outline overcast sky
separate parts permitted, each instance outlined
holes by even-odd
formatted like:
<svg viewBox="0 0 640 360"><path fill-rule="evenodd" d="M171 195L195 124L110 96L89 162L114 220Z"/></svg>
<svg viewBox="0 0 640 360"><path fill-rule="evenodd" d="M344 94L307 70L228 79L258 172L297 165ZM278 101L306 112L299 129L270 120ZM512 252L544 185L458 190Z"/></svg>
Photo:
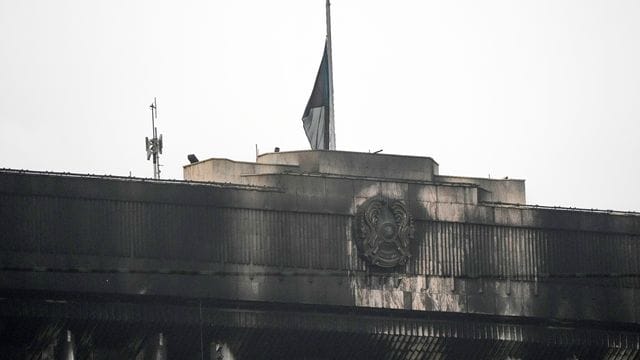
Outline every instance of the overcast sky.
<svg viewBox="0 0 640 360"><path fill-rule="evenodd" d="M368 151L433 157L440 165L440 173L451 175L526 179L528 203L535 204L640 211L640 1L593 0L415 1L334 0L332 6L336 136L338 150ZM194 153L201 159L220 157L248 161L255 161L255 143L260 151L309 149L301 119L321 58L325 34L324 0L214 1L0 0L0 167L39 170L152 177L152 164L145 159L144 136L151 136L149 104L158 97L158 128L165 141L162 177L181 179L187 154Z"/></svg>

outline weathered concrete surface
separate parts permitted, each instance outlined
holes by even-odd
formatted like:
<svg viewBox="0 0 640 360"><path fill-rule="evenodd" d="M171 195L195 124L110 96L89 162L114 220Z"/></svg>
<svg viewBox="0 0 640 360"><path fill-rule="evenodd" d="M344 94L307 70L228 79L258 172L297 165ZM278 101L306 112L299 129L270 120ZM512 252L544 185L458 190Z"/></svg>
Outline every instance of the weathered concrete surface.
<svg viewBox="0 0 640 360"><path fill-rule="evenodd" d="M592 335L603 328L640 330L640 214L540 207L517 204L524 199L524 184L520 181L439 177L427 158L398 159L390 155L295 152L263 155L256 164L213 159L185 167L185 175L193 181L168 181L0 170L0 291L45 294L86 294L137 299L178 298L184 301L226 301L234 303L267 303L374 311L406 311L416 317L434 314L475 316L493 320L507 316L514 325L544 320L569 325ZM408 246L410 257L405 265L386 270L367 264L359 249L358 210L371 198L401 201L412 218L412 234ZM534 341L539 331L550 334L547 328L526 334L510 332L509 341ZM392 177L388 168L378 168L391 160L391 165L407 168L393 172L411 179Z"/></svg>
<svg viewBox="0 0 640 360"><path fill-rule="evenodd" d="M417 195L422 201L464 203L490 202L516 204L525 204L525 193L524 180L501 180L438 175L438 164L429 157L415 157L381 154L359 153L332 151L299 151L263 154L259 156L256 163L238 162L226 159L211 159L184 166L184 179L191 181L207 181L251 185L287 187L287 179L274 179L270 182L254 176L286 174L319 175L325 178L347 178L381 182L385 184L398 184L429 187L428 182L439 186L439 195L434 194L426 200L422 193L428 193L428 189ZM467 186L474 187L474 195L457 194L455 186ZM296 193L300 193L300 188L295 188ZM390 194L397 198L398 194Z"/></svg>
<svg viewBox="0 0 640 360"><path fill-rule="evenodd" d="M251 185L250 179L247 179L246 175L269 173L281 173L300 172L298 166L292 165L258 164L260 163L241 162L225 159L212 158L184 166L184 178L191 181L203 181L238 184Z"/></svg>
<svg viewBox="0 0 640 360"><path fill-rule="evenodd" d="M613 215L595 212L467 203L476 188L462 184L401 183L348 178L278 174L252 176L283 187L258 187L74 176L4 171L0 175L0 263L3 267L0 288L47 291L75 291L111 294L200 297L220 299L372 307L421 311L438 311L579 320L637 322L640 265L640 252L640 218L639 214ZM410 245L411 257L406 266L385 273L368 266L359 255L355 237L355 210L366 200L377 195L405 201L415 220L415 236ZM614 310L608 310L609 298L618 303Z"/></svg>
<svg viewBox="0 0 640 360"><path fill-rule="evenodd" d="M351 176L383 178L388 179L400 179L410 181L431 181L438 172L438 165L433 159L426 157L419 157L337 151L295 151L291 152L268 153L258 156L257 163L296 165L304 172Z"/></svg>
<svg viewBox="0 0 640 360"><path fill-rule="evenodd" d="M91 298L82 300L57 296L50 299L0 299L0 318L6 326L1 333L13 341L0 344L5 358L62 358L70 358L70 349L75 358L142 359L204 359L219 360L230 355L237 359L426 359L635 359L639 353L640 335L632 329L614 329L607 327L588 329L565 322L560 323L541 319L519 322L507 317L488 318L484 316L464 315L440 312L423 312L418 316L412 311L352 308L347 311L337 307L326 307L320 312L313 306L288 307L284 304L258 305L231 302L182 303L154 301L138 302L131 298L121 298L117 301ZM71 331L71 347L67 343L67 333Z"/></svg>
<svg viewBox="0 0 640 360"><path fill-rule="evenodd" d="M484 202L491 202L523 205L526 203L525 188L525 181L513 179L493 179L466 177L436 175L434 180L438 182L449 183L458 183L475 184L482 190L479 195L479 201Z"/></svg>

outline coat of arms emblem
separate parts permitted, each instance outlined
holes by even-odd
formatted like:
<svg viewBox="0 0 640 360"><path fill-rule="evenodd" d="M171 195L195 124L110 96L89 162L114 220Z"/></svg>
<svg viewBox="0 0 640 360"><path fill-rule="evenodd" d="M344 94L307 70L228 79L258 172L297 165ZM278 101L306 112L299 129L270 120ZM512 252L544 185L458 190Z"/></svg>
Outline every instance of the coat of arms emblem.
<svg viewBox="0 0 640 360"><path fill-rule="evenodd" d="M358 208L357 217L357 229L361 254L370 264L385 268L390 268L400 265L404 265L410 256L409 249L409 242L414 236L414 220L408 212L405 204L399 200L392 200L381 198L371 198Z"/></svg>

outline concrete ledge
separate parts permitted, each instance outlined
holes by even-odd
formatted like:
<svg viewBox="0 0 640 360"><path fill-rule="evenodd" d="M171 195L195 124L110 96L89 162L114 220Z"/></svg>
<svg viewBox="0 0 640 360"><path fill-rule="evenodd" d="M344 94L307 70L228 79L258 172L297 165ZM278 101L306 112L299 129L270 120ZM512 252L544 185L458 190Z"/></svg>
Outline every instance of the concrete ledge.
<svg viewBox="0 0 640 360"><path fill-rule="evenodd" d="M257 163L289 165L299 166L303 172L367 177L376 177L390 179L401 179L407 181L432 181L434 174L438 174L438 164L432 159L428 157L422 157L337 151L301 151L270 153L259 155Z"/></svg>
<svg viewBox="0 0 640 360"><path fill-rule="evenodd" d="M227 183L249 185L250 183L244 175L250 174L273 173L280 173L299 172L298 166L292 165L286 165L270 164L247 162L240 162L227 159L216 158L212 158L196 163L187 165L183 167L184 179L188 181L201 181Z"/></svg>
<svg viewBox="0 0 640 360"><path fill-rule="evenodd" d="M510 316L564 320L597 321L639 324L636 300L640 295L640 290L636 288L602 287L595 283L583 284L566 280L524 281L513 281L502 279L478 279L429 276L407 276L403 274L372 274L361 272L291 272L248 265L228 266L221 267L226 270L197 273L123 272L73 272L52 270L46 271L12 271L0 270L0 283L3 289L65 293L78 291L104 295L179 296L186 299L192 298L287 303L404 310L420 312L440 312Z"/></svg>
<svg viewBox="0 0 640 360"><path fill-rule="evenodd" d="M445 183L454 183L473 184L485 191L480 192L480 196L479 200L483 202L496 202L514 204L526 204L525 187L525 180L511 179L493 179L466 177L435 175L433 181Z"/></svg>

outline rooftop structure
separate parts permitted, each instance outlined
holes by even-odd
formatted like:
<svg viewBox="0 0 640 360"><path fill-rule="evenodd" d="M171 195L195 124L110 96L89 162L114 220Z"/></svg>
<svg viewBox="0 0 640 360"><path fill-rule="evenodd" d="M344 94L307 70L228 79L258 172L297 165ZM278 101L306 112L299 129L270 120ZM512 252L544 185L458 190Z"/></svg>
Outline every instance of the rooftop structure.
<svg viewBox="0 0 640 360"><path fill-rule="evenodd" d="M449 202L465 204L498 203L521 205L525 204L525 189L524 180L506 179L494 179L439 175L438 163L429 157L423 157L336 151L293 151L270 153L259 155L256 162L239 162L227 159L213 158L184 166L184 179L190 181L204 181L261 186L280 186L295 189L296 193L317 192L317 188L295 188L295 176L320 177L327 183L337 183L343 180L361 180L368 183L379 182L386 184L412 184L412 187L431 196L423 201L438 202L438 188L442 197L439 202Z"/></svg>

